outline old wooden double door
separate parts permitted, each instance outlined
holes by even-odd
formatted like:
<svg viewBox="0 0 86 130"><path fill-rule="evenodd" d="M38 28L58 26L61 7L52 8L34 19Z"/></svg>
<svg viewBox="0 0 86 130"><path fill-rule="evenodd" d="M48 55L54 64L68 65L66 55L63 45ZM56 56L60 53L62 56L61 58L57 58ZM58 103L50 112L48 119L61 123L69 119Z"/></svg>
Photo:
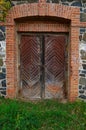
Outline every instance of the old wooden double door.
<svg viewBox="0 0 86 130"><path fill-rule="evenodd" d="M65 72L65 47L66 39L65 35L44 34L38 34L40 35L33 34L31 35L23 35L21 36L20 53L20 80L21 96L25 98L33 99L42 98L63 98L64 94L64 90Z"/></svg>

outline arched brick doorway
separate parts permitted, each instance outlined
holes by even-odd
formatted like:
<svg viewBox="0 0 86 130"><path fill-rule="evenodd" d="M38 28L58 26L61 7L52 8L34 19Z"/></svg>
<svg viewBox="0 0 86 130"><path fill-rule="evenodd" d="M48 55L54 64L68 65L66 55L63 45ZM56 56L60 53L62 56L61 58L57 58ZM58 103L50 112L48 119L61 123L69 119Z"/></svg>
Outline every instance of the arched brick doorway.
<svg viewBox="0 0 86 130"><path fill-rule="evenodd" d="M56 4L38 3L36 4L31 4L25 5L27 4L17 6L12 8L9 12L8 16L7 17L7 23L6 21L7 27L7 34L6 38L7 42L7 52L6 50L7 55L6 59L7 71L7 97L13 98L11 97L17 97L19 90L20 85L19 84L20 79L19 76L19 60L18 45L20 42L20 35L23 33L52 33L61 33L65 34L67 33L69 34L69 38L68 45L70 45L69 48L69 56L68 61L69 63L68 80L69 83L67 89L68 96L67 98L71 101L75 100L78 95L78 45L79 41L78 37L79 27L78 29L79 21L79 9L74 8ZM23 11L22 9L23 7Z"/></svg>

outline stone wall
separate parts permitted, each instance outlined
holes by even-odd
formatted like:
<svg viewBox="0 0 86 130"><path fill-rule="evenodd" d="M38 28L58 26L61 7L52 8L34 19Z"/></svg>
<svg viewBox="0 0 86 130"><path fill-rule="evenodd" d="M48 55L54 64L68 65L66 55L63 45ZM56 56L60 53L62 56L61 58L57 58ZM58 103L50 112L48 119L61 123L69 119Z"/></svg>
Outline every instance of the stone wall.
<svg viewBox="0 0 86 130"><path fill-rule="evenodd" d="M80 37L79 35L80 43L79 49L80 55L80 61L79 74L79 97L83 99L86 99L86 28L80 28Z"/></svg>
<svg viewBox="0 0 86 130"><path fill-rule="evenodd" d="M0 26L0 95L2 96L6 95L6 67L5 63L6 51L6 46L5 33L5 27L4 26Z"/></svg>

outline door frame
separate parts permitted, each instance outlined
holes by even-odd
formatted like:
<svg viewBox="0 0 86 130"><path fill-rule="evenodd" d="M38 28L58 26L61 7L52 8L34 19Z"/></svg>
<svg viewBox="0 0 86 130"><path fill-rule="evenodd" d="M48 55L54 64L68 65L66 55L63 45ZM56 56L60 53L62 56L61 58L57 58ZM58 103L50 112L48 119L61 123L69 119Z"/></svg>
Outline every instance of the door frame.
<svg viewBox="0 0 86 130"><path fill-rule="evenodd" d="M69 86L70 82L69 84L70 79L69 81L70 70L70 66L69 68L70 64L70 53L69 52L70 48L70 44L68 43L70 43L69 38L70 40L69 36L70 38L69 33L64 33L52 32L54 33L50 32L18 32L17 35L17 47L16 45L18 55L17 56L17 78L18 80L17 85L18 83L17 92L17 98L21 98L20 93L21 88L21 84L20 81L21 83L20 74L20 51L19 47L20 49L21 40L21 36L24 35L34 35L38 36L41 35L39 36L44 35L48 35L46 36L50 35L48 36L52 35L56 36L54 35L59 36L64 35L66 38L66 43L68 50L67 55L69 56L67 57L68 63L67 72L67 76L65 76L66 78L66 82L67 82L65 86L65 90L66 88L65 93L65 98L68 99L69 91Z"/></svg>

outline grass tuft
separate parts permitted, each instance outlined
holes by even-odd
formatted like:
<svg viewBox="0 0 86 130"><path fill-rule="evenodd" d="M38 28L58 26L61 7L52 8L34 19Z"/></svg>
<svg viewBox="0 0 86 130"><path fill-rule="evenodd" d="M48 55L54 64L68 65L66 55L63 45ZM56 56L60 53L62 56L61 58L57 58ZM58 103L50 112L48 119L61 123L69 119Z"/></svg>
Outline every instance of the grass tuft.
<svg viewBox="0 0 86 130"><path fill-rule="evenodd" d="M60 103L56 100L44 100L37 102L25 102L13 100L0 98L0 130L86 130L86 103L82 101L77 101L73 103L68 103L64 104Z"/></svg>

